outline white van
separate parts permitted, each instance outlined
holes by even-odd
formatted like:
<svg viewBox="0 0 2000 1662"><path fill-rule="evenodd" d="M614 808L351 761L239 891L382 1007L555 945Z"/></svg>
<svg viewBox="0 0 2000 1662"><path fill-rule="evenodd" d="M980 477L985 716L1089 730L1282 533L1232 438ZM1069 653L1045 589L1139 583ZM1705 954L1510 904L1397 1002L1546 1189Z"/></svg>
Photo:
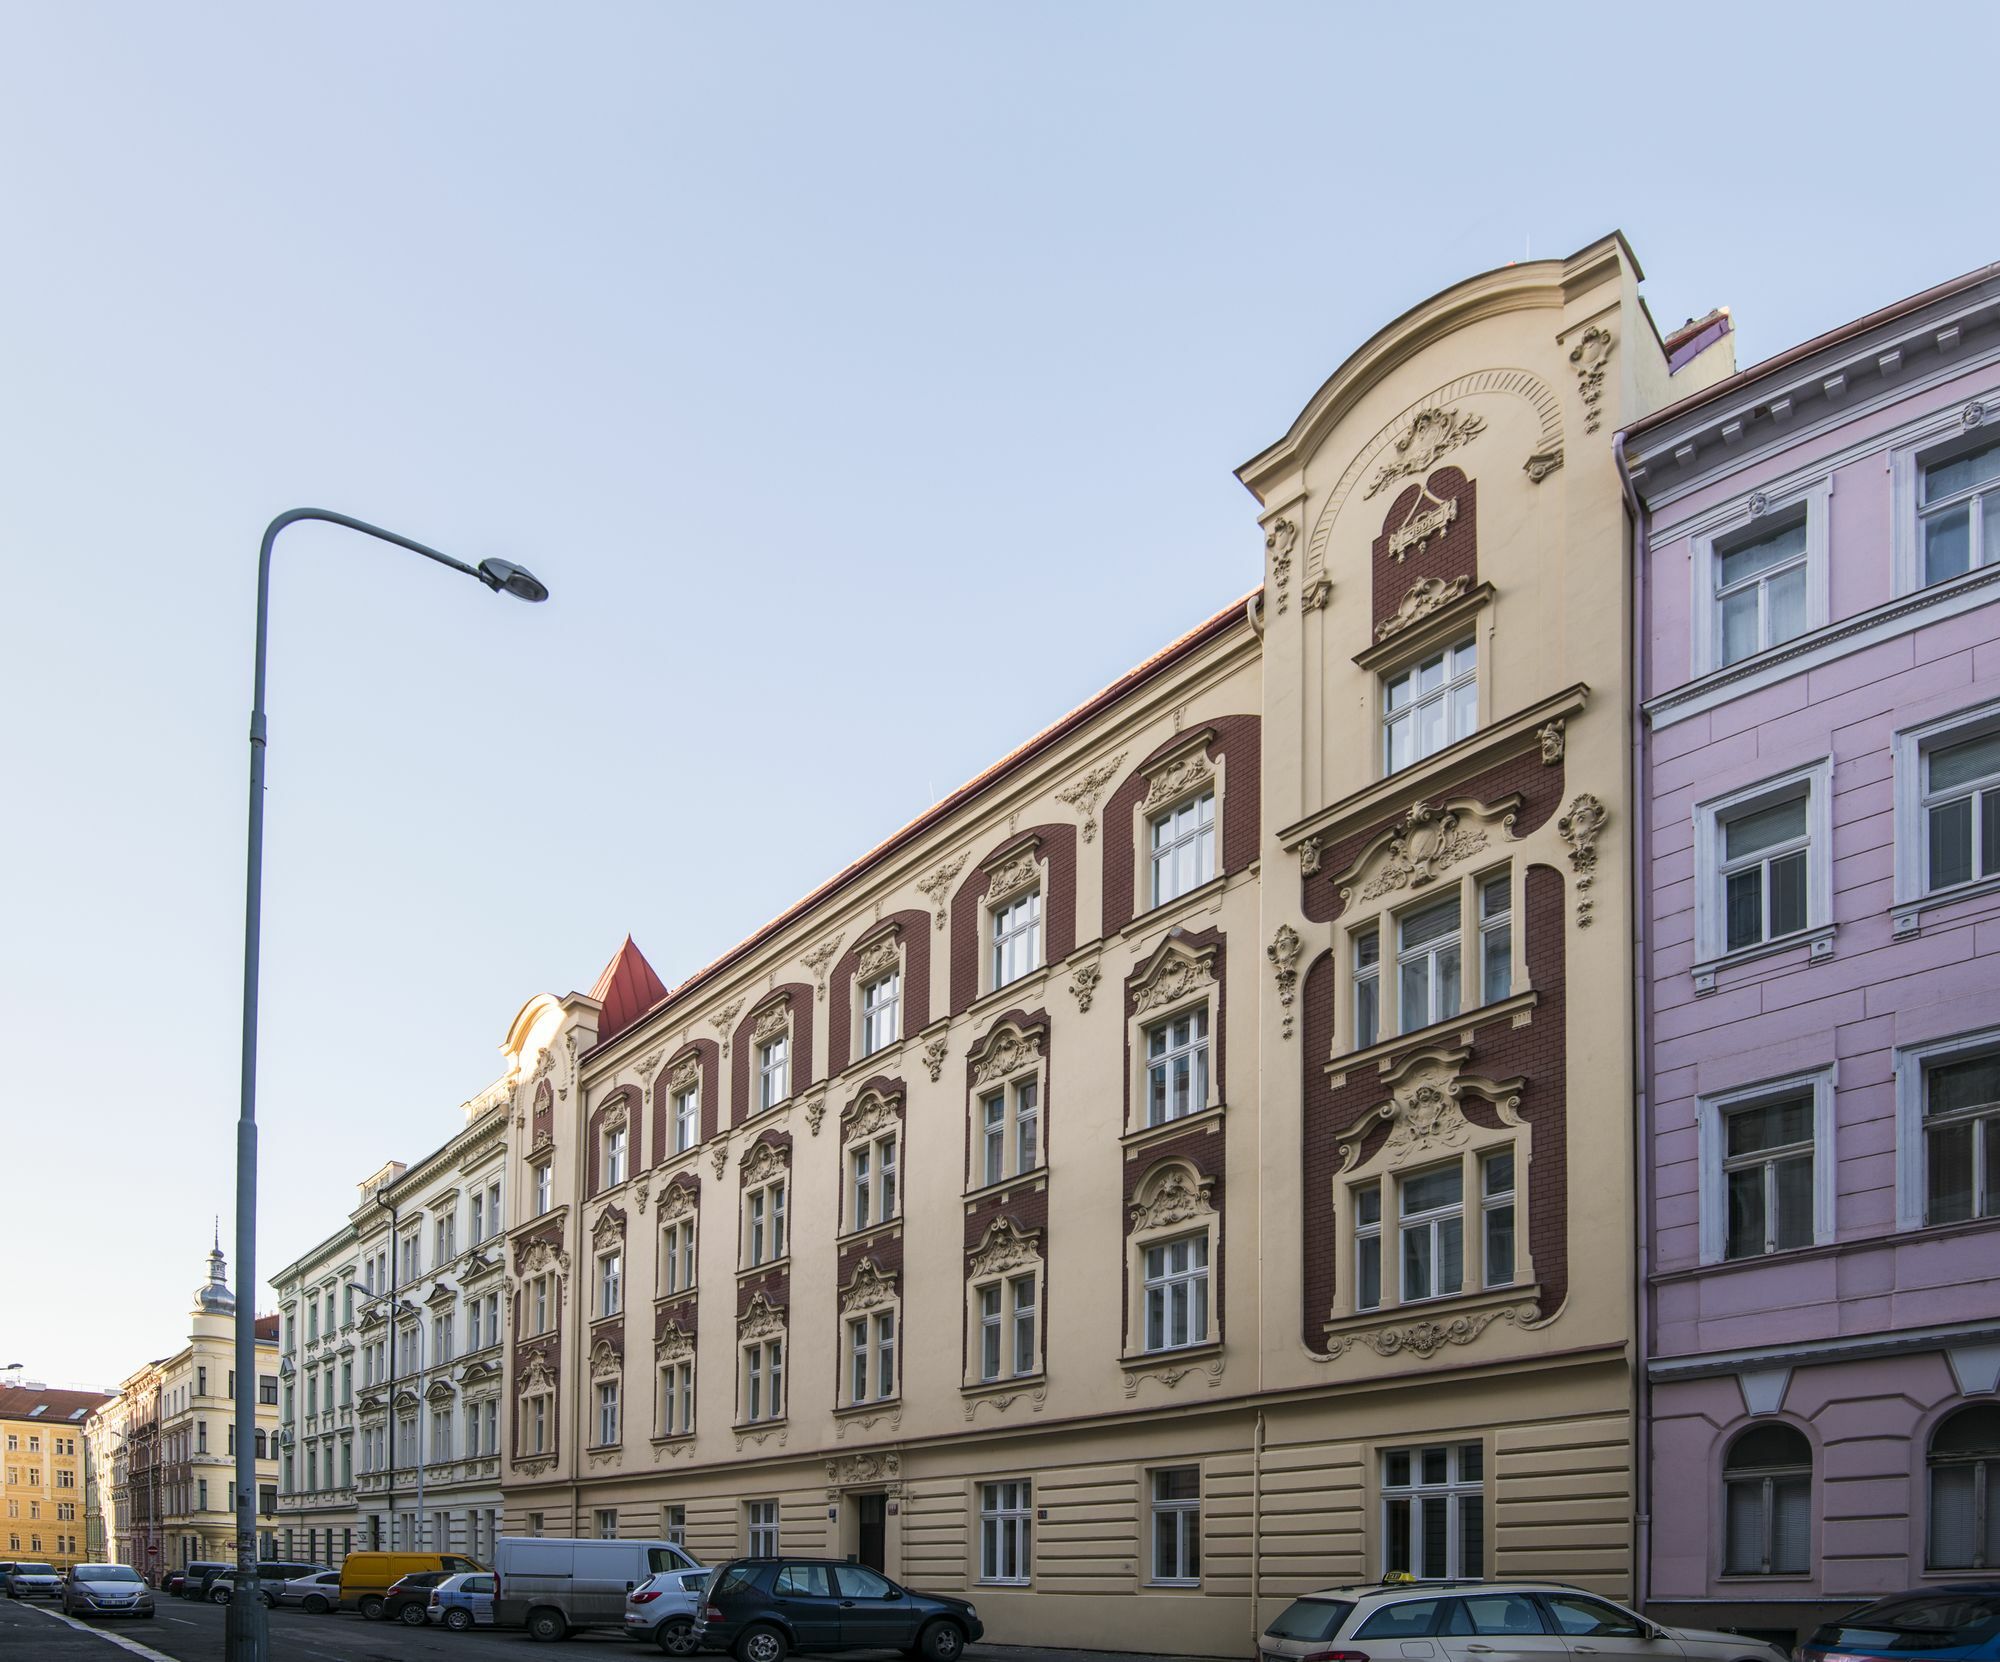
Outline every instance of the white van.
<svg viewBox="0 0 2000 1662"><path fill-rule="evenodd" d="M496 1627L525 1628L534 1639L555 1640L581 1629L602 1628L623 1632L627 1593L660 1571L702 1568L682 1547L663 1541L582 1539L539 1537L502 1537L496 1542L494 1616Z"/></svg>

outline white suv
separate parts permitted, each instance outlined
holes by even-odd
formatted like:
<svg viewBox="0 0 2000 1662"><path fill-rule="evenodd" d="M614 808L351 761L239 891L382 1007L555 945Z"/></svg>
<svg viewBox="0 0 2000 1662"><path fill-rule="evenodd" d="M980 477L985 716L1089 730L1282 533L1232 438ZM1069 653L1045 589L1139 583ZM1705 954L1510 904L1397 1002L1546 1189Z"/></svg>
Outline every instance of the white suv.
<svg viewBox="0 0 2000 1662"><path fill-rule="evenodd" d="M1661 1626L1595 1594L1562 1583L1532 1581L1423 1583L1399 1579L1380 1584L1329 1588L1300 1597L1271 1624L1260 1640L1261 1662L1566 1662L1571 1658L1603 1658L1607 1662L1786 1662L1785 1652L1767 1643L1725 1633Z"/></svg>

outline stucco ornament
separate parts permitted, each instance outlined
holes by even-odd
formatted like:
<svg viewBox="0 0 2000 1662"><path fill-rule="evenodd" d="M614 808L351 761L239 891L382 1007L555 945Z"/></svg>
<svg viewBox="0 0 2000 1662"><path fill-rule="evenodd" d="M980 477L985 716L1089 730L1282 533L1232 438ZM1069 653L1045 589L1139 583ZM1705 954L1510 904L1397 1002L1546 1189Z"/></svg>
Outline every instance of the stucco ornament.
<svg viewBox="0 0 2000 1662"><path fill-rule="evenodd" d="M867 943L860 951L857 960L857 975L865 983L897 969L900 963L899 940L893 929Z"/></svg>
<svg viewBox="0 0 2000 1662"><path fill-rule="evenodd" d="M1267 956L1273 965L1281 1014L1281 1037L1287 1039L1292 1035L1297 978L1296 966L1303 944L1300 936L1288 923L1279 926L1267 948Z"/></svg>
<svg viewBox="0 0 2000 1662"><path fill-rule="evenodd" d="M1303 838L1296 848L1302 878L1315 875L1321 870L1324 843L1322 837L1315 835Z"/></svg>
<svg viewBox="0 0 2000 1662"><path fill-rule="evenodd" d="M988 873L988 901L996 902L1036 885L1041 880L1036 846L1030 844L1007 858Z"/></svg>
<svg viewBox="0 0 2000 1662"><path fill-rule="evenodd" d="M856 1267L841 1295L841 1310L844 1315L864 1313L893 1304L898 1296L895 1281L878 1268L872 1258L864 1257Z"/></svg>
<svg viewBox="0 0 2000 1662"><path fill-rule="evenodd" d="M1449 1347L1469 1345L1498 1320L1528 1325L1539 1317L1539 1306L1527 1305L1464 1314L1447 1321L1422 1321L1403 1327L1381 1328L1336 1336L1330 1340L1326 1359L1333 1360L1357 1345L1364 1345L1384 1358L1407 1354L1425 1360Z"/></svg>
<svg viewBox="0 0 2000 1662"><path fill-rule="evenodd" d="M1218 1388L1226 1366L1226 1357L1219 1355L1201 1364L1183 1364L1134 1370L1127 1373L1123 1385L1124 1395L1128 1398L1136 1397L1141 1381L1151 1378L1158 1381L1171 1390L1191 1375L1198 1373L1206 1377L1210 1389Z"/></svg>
<svg viewBox="0 0 2000 1662"><path fill-rule="evenodd" d="M1000 1028L990 1037L974 1066L974 1084L983 1084L1035 1065L1041 1056L1042 1035L1038 1032L1025 1033L1010 1024Z"/></svg>
<svg viewBox="0 0 2000 1662"><path fill-rule="evenodd" d="M643 1216L647 1210L650 1197L649 1187L647 1179L642 1178L635 1191L635 1201L639 1212Z"/></svg>
<svg viewBox="0 0 2000 1662"><path fill-rule="evenodd" d="M823 1094L808 1101L805 1108L805 1116L810 1134L815 1137L819 1134L826 1110L826 1100Z"/></svg>
<svg viewBox="0 0 2000 1662"><path fill-rule="evenodd" d="M524 1459L518 1459L513 1462L515 1470L526 1476L535 1477L542 1475L552 1469L555 1463L553 1457L543 1456Z"/></svg>
<svg viewBox="0 0 2000 1662"><path fill-rule="evenodd" d="M752 1041L759 1044L768 1042L789 1032L791 1014L789 998L781 998L758 1011L752 1030Z"/></svg>
<svg viewBox="0 0 2000 1662"><path fill-rule="evenodd" d="M664 1055L664 1051L656 1051L652 1056L642 1059L635 1065L643 1080L649 1084Z"/></svg>
<svg viewBox="0 0 2000 1662"><path fill-rule="evenodd" d="M1388 544L1391 555L1400 564L1411 552L1420 552L1432 538L1441 536L1458 519L1459 497L1438 498L1425 485L1400 524L1389 532Z"/></svg>
<svg viewBox="0 0 2000 1662"><path fill-rule="evenodd" d="M754 1294L749 1305L737 1323L739 1343L748 1343L771 1338L782 1338L786 1331L785 1313L782 1307L773 1306L761 1291Z"/></svg>
<svg viewBox="0 0 2000 1662"><path fill-rule="evenodd" d="M1543 765L1553 766L1563 761L1566 747L1566 726L1563 718L1556 718L1539 729L1537 734Z"/></svg>
<svg viewBox="0 0 2000 1662"><path fill-rule="evenodd" d="M1560 445L1550 449L1538 451L1530 455L1524 464L1524 470L1532 483L1538 484L1563 465L1564 453Z"/></svg>
<svg viewBox="0 0 2000 1662"><path fill-rule="evenodd" d="M1140 1191L1144 1199L1132 1204L1133 1232L1139 1233L1176 1225L1197 1217L1209 1215L1214 1211L1207 1196L1213 1179L1198 1176L1185 1166L1175 1165Z"/></svg>
<svg viewBox="0 0 2000 1662"><path fill-rule="evenodd" d="M658 1219L663 1223L674 1220L695 1210L695 1193L686 1183L670 1182L662 1185L659 1196Z"/></svg>
<svg viewBox="0 0 2000 1662"><path fill-rule="evenodd" d="M785 1172L789 1166L789 1156L782 1150L759 1140L747 1149L740 1162L740 1183L743 1188L748 1189Z"/></svg>
<svg viewBox="0 0 2000 1662"><path fill-rule="evenodd" d="M739 997L717 1008L712 1014L710 1019L712 1024L718 1031L727 1032L734 1024L745 1003L745 998Z"/></svg>
<svg viewBox="0 0 2000 1662"><path fill-rule="evenodd" d="M900 1455L893 1451L877 1453L865 1453L829 1459L826 1463L828 1485L834 1488L845 1486L898 1481L901 1475Z"/></svg>
<svg viewBox="0 0 2000 1662"><path fill-rule="evenodd" d="M838 953L842 936L837 934L828 938L809 951L802 954L802 962L812 971L816 986L816 997L823 999L826 992L828 970Z"/></svg>
<svg viewBox="0 0 2000 1662"><path fill-rule="evenodd" d="M525 1252L517 1275L524 1279L569 1268L569 1255L545 1239L532 1242Z"/></svg>
<svg viewBox="0 0 2000 1662"><path fill-rule="evenodd" d="M1040 1257L1036 1237L1022 1233L1009 1219L997 1218L989 1225L979 1246L970 1258L967 1268L968 1279L976 1281L1040 1264Z"/></svg>
<svg viewBox="0 0 2000 1662"><path fill-rule="evenodd" d="M869 1090L856 1099L842 1117L841 1133L843 1142L869 1138L884 1130L894 1129L899 1122L892 1099L879 1091Z"/></svg>
<svg viewBox="0 0 2000 1662"><path fill-rule="evenodd" d="M592 1228L591 1235L594 1246L600 1249L608 1245L623 1241L626 1231L626 1217L618 1207L608 1207L598 1218Z"/></svg>
<svg viewBox="0 0 2000 1662"><path fill-rule="evenodd" d="M711 1152L711 1162L713 1174L719 1180L725 1171L728 1159L728 1148L726 1138L717 1141Z"/></svg>
<svg viewBox="0 0 2000 1662"><path fill-rule="evenodd" d="M948 908L947 895L951 884L965 864L968 856L963 851L945 861L917 883L918 889L929 898L936 913L936 928L943 930L948 920Z"/></svg>
<svg viewBox="0 0 2000 1662"><path fill-rule="evenodd" d="M658 1363L662 1364L693 1359L696 1348L694 1338L678 1325L669 1324L655 1342L655 1356Z"/></svg>
<svg viewBox="0 0 2000 1662"><path fill-rule="evenodd" d="M1299 533L1295 522L1282 516L1272 521L1264 543L1271 559L1272 578L1276 594L1276 612L1281 615L1287 611L1289 578Z"/></svg>
<svg viewBox="0 0 2000 1662"><path fill-rule="evenodd" d="M1446 581L1430 577L1418 580L1404 596L1395 613L1376 627L1375 637L1378 642L1389 638L1461 597L1469 587L1469 578L1463 574Z"/></svg>
<svg viewBox="0 0 2000 1662"><path fill-rule="evenodd" d="M1135 1014L1197 995L1214 986L1213 953L1191 954L1170 945L1148 975L1135 987L1134 1002Z"/></svg>
<svg viewBox="0 0 2000 1662"><path fill-rule="evenodd" d="M1094 841L1098 828L1096 811L1103 792L1117 775L1128 753L1121 752L1116 756L1092 768L1073 782L1057 790L1055 794L1058 800L1083 814L1082 839L1087 843Z"/></svg>
<svg viewBox="0 0 2000 1662"><path fill-rule="evenodd" d="M603 1111L600 1129L605 1132L614 1132L625 1129L629 1122L627 1099L623 1088L619 1088L612 1096Z"/></svg>
<svg viewBox="0 0 2000 1662"><path fill-rule="evenodd" d="M1172 760L1149 777L1149 786L1143 806L1149 810L1174 799L1195 793L1212 782L1214 770L1204 755L1197 751Z"/></svg>
<svg viewBox="0 0 2000 1662"><path fill-rule="evenodd" d="M1586 433L1596 433L1601 424L1605 371L1615 343L1614 333L1606 326L1594 324L1587 328L1569 354L1569 360L1575 368L1586 418Z"/></svg>
<svg viewBox="0 0 2000 1662"><path fill-rule="evenodd" d="M1483 829L1461 827L1457 810L1417 802L1388 838L1385 864L1361 889L1358 898L1365 902L1406 888L1415 889L1429 884L1449 868L1486 848L1489 834ZM1349 890L1343 889L1343 900L1354 898Z"/></svg>
<svg viewBox="0 0 2000 1662"><path fill-rule="evenodd" d="M1322 573L1309 578L1303 586L1301 592L1302 608L1306 611L1315 611L1324 608L1328 603L1334 588L1333 581Z"/></svg>
<svg viewBox="0 0 2000 1662"><path fill-rule="evenodd" d="M1470 442L1486 430L1485 418L1432 406L1418 411L1408 428L1394 442L1394 459L1380 464L1362 499L1369 500L1395 480L1426 473L1440 457Z"/></svg>
<svg viewBox="0 0 2000 1662"><path fill-rule="evenodd" d="M1088 1012L1102 977L1101 965L1093 960L1078 965L1073 972L1068 989L1077 1002L1080 1013Z"/></svg>
<svg viewBox="0 0 2000 1662"><path fill-rule="evenodd" d="M946 1057L948 1046L948 1034L941 1033L925 1043L923 1051L923 1061L931 1081L936 1082L939 1077Z"/></svg>
<svg viewBox="0 0 2000 1662"><path fill-rule="evenodd" d="M590 1375L593 1380L614 1378L622 1372L622 1357L607 1339L599 1338L592 1348L589 1360Z"/></svg>
<svg viewBox="0 0 2000 1662"><path fill-rule="evenodd" d="M1584 792L1573 798L1568 812L1558 820L1557 831L1570 846L1569 860L1577 876L1576 887L1578 892L1577 919L1579 927L1589 927L1594 899L1588 892L1594 884L1597 859L1596 841L1608 822L1608 811L1594 794Z"/></svg>
<svg viewBox="0 0 2000 1662"><path fill-rule="evenodd" d="M523 1395L532 1395L554 1389L556 1381L543 1354L537 1350L530 1358L520 1377L519 1388Z"/></svg>

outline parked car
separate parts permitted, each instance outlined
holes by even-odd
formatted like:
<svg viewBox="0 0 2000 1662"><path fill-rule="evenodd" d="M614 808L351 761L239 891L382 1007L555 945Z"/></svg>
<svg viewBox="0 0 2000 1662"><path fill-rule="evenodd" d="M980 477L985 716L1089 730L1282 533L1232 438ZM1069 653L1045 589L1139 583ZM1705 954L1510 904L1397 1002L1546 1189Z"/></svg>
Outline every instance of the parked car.
<svg viewBox="0 0 2000 1662"><path fill-rule="evenodd" d="M496 1626L526 1629L535 1639L557 1640L571 1632L593 1628L623 1630L627 1595L660 1571L702 1568L680 1546L662 1541L616 1540L541 1537L501 1538L497 1541L495 1612Z"/></svg>
<svg viewBox="0 0 2000 1662"><path fill-rule="evenodd" d="M1640 1662L1787 1662L1785 1652L1771 1644L1721 1632L1662 1626L1593 1593L1559 1583L1506 1581L1416 1582L1400 1577L1377 1584L1328 1588L1296 1599L1265 1631L1260 1642L1260 1662L1289 1662L1334 1651L1386 1656L1417 1642L1447 1662L1549 1662L1581 1650L1602 1648L1609 1656ZM1570 1645L1570 1640L1600 1640L1600 1646Z"/></svg>
<svg viewBox="0 0 2000 1662"><path fill-rule="evenodd" d="M267 1601L272 1608L295 1606L314 1614L327 1613L338 1604L340 1596L340 1572L328 1570L289 1579L267 1591Z"/></svg>
<svg viewBox="0 0 2000 1662"><path fill-rule="evenodd" d="M440 1570L425 1570L411 1573L400 1578L386 1590L382 1615L383 1619L399 1621L411 1626L422 1625L427 1621L431 1590L448 1578L448 1573Z"/></svg>
<svg viewBox="0 0 2000 1662"><path fill-rule="evenodd" d="M494 1587L495 1577L491 1572L473 1572L446 1576L432 1587L427 1609L427 1619L460 1633L477 1625L493 1624Z"/></svg>
<svg viewBox="0 0 2000 1662"><path fill-rule="evenodd" d="M8 1594L10 1598L19 1599L35 1597L58 1598L61 1591L61 1580L51 1564L23 1561L14 1564L8 1578Z"/></svg>
<svg viewBox="0 0 2000 1662"><path fill-rule="evenodd" d="M185 1599L198 1597L203 1594L207 1580L212 1576L232 1566L220 1561L195 1561L185 1566L179 1573L180 1579L174 1582L170 1590L174 1596Z"/></svg>
<svg viewBox="0 0 2000 1662"><path fill-rule="evenodd" d="M76 1616L103 1615L127 1615L149 1619L155 1616L154 1595L137 1571L124 1564L77 1564L70 1569L62 1587L61 1606L65 1614Z"/></svg>
<svg viewBox="0 0 2000 1662"><path fill-rule="evenodd" d="M735 1560L716 1571L692 1633L699 1649L733 1651L740 1662L780 1662L792 1650L819 1652L854 1649L896 1649L937 1662L958 1662L966 1645L983 1637L983 1626L972 1603L953 1597L927 1595L900 1587L879 1572L853 1562L785 1557Z"/></svg>
<svg viewBox="0 0 2000 1662"><path fill-rule="evenodd" d="M261 1561L257 1566L259 1588L268 1605L270 1601L268 1590L298 1576L322 1571L327 1567L296 1561ZM210 1602L226 1605L233 1598L237 1570L232 1566L211 1574L204 1580L202 1596Z"/></svg>
<svg viewBox="0 0 2000 1662"><path fill-rule="evenodd" d="M483 1570L487 1567L462 1554L365 1550L347 1553L340 1568L340 1609L359 1611L367 1619L381 1619L385 1614L388 1590L405 1575L434 1571L446 1574Z"/></svg>
<svg viewBox="0 0 2000 1662"><path fill-rule="evenodd" d="M2000 1659L2000 1580L1983 1580L1924 1588L1885 1597L1819 1627L1798 1651L1799 1662L1828 1662L1832 1656L1891 1659L1895 1662L1959 1662L1963 1659Z"/></svg>
<svg viewBox="0 0 2000 1662"><path fill-rule="evenodd" d="M711 1574L705 1570L670 1570L657 1573L627 1595L624 1623L628 1638L651 1639L670 1655L685 1656L695 1652L694 1627Z"/></svg>

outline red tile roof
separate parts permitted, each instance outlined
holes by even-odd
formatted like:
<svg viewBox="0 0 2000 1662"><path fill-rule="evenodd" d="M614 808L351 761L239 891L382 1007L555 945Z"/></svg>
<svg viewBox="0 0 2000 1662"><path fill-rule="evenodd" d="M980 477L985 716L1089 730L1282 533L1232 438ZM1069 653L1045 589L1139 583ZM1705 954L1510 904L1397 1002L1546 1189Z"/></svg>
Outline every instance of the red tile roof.
<svg viewBox="0 0 2000 1662"><path fill-rule="evenodd" d="M88 1391L9 1386L0 1388L0 1420L58 1423L78 1423L92 1411L113 1398L107 1394Z"/></svg>
<svg viewBox="0 0 2000 1662"><path fill-rule="evenodd" d="M274 1342L278 1339L280 1318L277 1313L256 1317L254 1329L257 1340L268 1340Z"/></svg>
<svg viewBox="0 0 2000 1662"><path fill-rule="evenodd" d="M629 1026L655 1004L666 997L668 990L629 934L620 948L607 965L589 995L603 1007L599 1027L599 1042L606 1041Z"/></svg>

